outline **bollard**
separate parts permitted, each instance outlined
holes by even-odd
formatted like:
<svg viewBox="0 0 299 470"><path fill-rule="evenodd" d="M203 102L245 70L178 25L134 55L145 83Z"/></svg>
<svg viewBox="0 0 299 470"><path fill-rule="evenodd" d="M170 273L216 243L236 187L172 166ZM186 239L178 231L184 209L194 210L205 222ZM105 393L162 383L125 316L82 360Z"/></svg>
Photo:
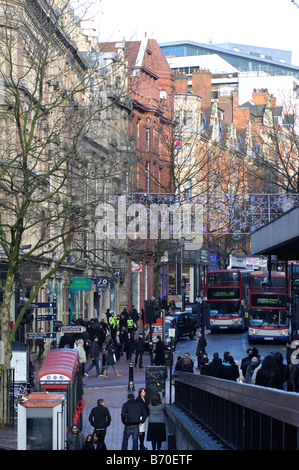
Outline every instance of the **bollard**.
<svg viewBox="0 0 299 470"><path fill-rule="evenodd" d="M132 360L129 364L129 376L128 391L135 391L134 382L134 368Z"/></svg>

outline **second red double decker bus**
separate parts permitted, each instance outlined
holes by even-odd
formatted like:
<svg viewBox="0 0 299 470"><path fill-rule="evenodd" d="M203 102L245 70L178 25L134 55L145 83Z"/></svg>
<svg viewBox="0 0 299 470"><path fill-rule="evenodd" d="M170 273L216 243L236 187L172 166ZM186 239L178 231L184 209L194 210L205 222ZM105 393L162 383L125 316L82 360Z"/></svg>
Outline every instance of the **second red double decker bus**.
<svg viewBox="0 0 299 470"><path fill-rule="evenodd" d="M207 327L212 331L223 329L232 329L242 331L246 329L246 325L247 299L248 295L249 279L251 272L247 271L242 272L238 270L216 270L214 271L208 271L207 275L206 290L206 296L210 311L210 321Z"/></svg>
<svg viewBox="0 0 299 470"><path fill-rule="evenodd" d="M249 314L248 337L249 341L257 340L261 340L285 342L289 341L291 334L291 321L287 314L286 305L286 301L290 293L289 278L286 283L285 273L275 271L269 276L267 272L257 272L252 275L250 281L249 308Z"/></svg>

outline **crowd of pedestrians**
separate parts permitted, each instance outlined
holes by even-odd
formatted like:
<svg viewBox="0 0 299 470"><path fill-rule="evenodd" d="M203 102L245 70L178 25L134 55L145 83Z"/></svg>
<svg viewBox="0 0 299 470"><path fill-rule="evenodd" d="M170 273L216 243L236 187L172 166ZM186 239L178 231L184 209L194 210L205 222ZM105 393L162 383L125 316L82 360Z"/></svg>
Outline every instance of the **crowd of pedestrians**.
<svg viewBox="0 0 299 470"><path fill-rule="evenodd" d="M82 332L74 333L66 333L61 337L58 348L74 348L78 350L79 356L79 362L82 367L83 374L88 377L90 372L94 369L97 377L101 377L108 378L108 370L110 366L118 378L120 375L117 370L117 363L124 354L127 361L132 361L135 353L135 367L143 368L143 356L146 346L144 337L142 333L136 334L140 321L140 316L133 304L131 311L129 311L125 308L120 315L109 309L104 313L102 313L96 318L85 322L80 316L74 323L74 325L79 325L84 327ZM89 356L92 361L87 368L85 366ZM142 314L141 319L144 320Z"/></svg>
<svg viewBox="0 0 299 470"><path fill-rule="evenodd" d="M128 393L127 400L122 406L120 419L124 426L121 450L127 450L131 439L132 450L147 450L145 443L150 440L153 450L160 450L163 442L166 441L166 408L165 401L157 391L153 393L150 402L146 395L146 389L141 387L136 398L132 392ZM91 411L89 415L89 422L93 430L89 433L85 439L77 424L72 424L67 440L68 450L107 450L105 442L106 432L112 421L110 412L103 399L97 399L97 405Z"/></svg>
<svg viewBox="0 0 299 470"><path fill-rule="evenodd" d="M241 360L240 364L234 360L229 351L225 351L222 358L219 356L218 352L213 353L212 360L209 360L207 354L204 354L202 363L199 364L200 374L249 384L253 384L282 390L299 392L299 361L295 365L291 360L291 348L288 344L285 365L283 355L279 352L272 352L264 357L260 356L258 349L254 347L247 349L247 355Z"/></svg>
<svg viewBox="0 0 299 470"><path fill-rule="evenodd" d="M120 376L116 367L122 355L126 361L134 362L135 367L143 368L143 358L146 348L143 332L138 331L139 322L144 320L143 316L140 317L133 305L130 313L126 308L119 316L109 309L97 318L86 322L80 317L74 324L84 326L84 332L69 334L65 333L61 338L58 348L74 348L78 350L79 362L82 366L82 371L85 377L89 377L90 373L94 370L97 377L108 378L108 369L112 368L116 376ZM146 441L150 441L153 449L161 450L162 442L166 441L166 416L165 404L159 393L153 393L151 401L147 398L146 389L141 387L135 400L134 393L129 393L126 401L122 407L120 419L124 427L123 434L122 451L127 449L131 437L133 450L147 450ZM105 438L107 429L111 423L111 415L103 399L98 399L97 404L91 411L88 420L93 430L85 437L77 424L73 424L68 435L68 450L106 450ZM160 335L157 339L157 349L154 362L155 365L165 365L165 347ZM88 367L85 366L89 356L91 361Z"/></svg>
<svg viewBox="0 0 299 470"><path fill-rule="evenodd" d="M137 332L140 319L134 306L129 313L126 308L118 317L113 311L107 310L106 314L101 314L97 320L91 320L87 324L80 320L85 327L84 331L77 335L64 335L61 339L59 347L72 347L78 350L79 361L82 365L83 374L88 377L90 372L95 369L97 377L108 378L108 373L110 366L118 378L117 363L123 355L127 361L132 361L135 354L134 366L139 368L143 368L143 357L145 350L145 340L142 332ZM225 351L221 358L219 352L214 352L210 361L206 352L207 342L203 334L199 330L195 355L197 359L197 369L200 374L218 378L290 391L299 392L299 364L292 364L291 357L292 351L289 344L287 348L286 365L281 352L274 352L264 357L260 355L257 348L249 348L245 357L238 363L234 359L229 351ZM132 450L146 450L146 442L150 440L153 450L160 450L162 442L166 441L166 409L159 393L154 393L149 401L147 397L145 388L140 388L136 400L133 393L129 393L126 401L122 407L120 419L124 427L123 433L122 450L128 449L130 439L132 439ZM77 426L73 425L68 436L68 449L73 450L79 449L86 450L106 450L105 439L107 427L111 425L111 415L103 400L99 399L96 406L90 411L89 422L93 429L85 438ZM195 365L188 351L182 357L178 356L173 370L194 373ZM155 365L165 365L165 347L160 335L156 344ZM92 361L86 369L85 364L89 355Z"/></svg>

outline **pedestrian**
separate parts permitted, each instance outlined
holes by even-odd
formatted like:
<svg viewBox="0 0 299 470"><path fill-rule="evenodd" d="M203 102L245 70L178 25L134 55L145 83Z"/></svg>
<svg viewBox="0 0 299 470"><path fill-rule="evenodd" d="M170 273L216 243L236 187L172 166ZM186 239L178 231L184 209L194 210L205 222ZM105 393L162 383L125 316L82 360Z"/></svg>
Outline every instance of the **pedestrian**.
<svg viewBox="0 0 299 470"><path fill-rule="evenodd" d="M123 328L123 326L126 330L127 323L127 319L124 313L122 312L121 312L119 320L119 326L121 331Z"/></svg>
<svg viewBox="0 0 299 470"><path fill-rule="evenodd" d="M283 364L283 357L281 353L280 352L276 352L273 354L273 358L278 371L278 375L277 388L281 389L282 390L287 390L288 384L290 377L290 370L288 366L289 365Z"/></svg>
<svg viewBox="0 0 299 470"><path fill-rule="evenodd" d="M219 373L220 371L219 377L223 379L235 381L239 378L240 375L238 366L235 362L233 357L229 355L230 356L226 356L219 368Z"/></svg>
<svg viewBox="0 0 299 470"><path fill-rule="evenodd" d="M98 319L99 323L104 327L104 329L108 327L108 321L106 313L102 312L100 312Z"/></svg>
<svg viewBox="0 0 299 470"><path fill-rule="evenodd" d="M133 304L132 306L132 310L131 308L130 314L135 324L136 324L136 326L139 319L139 314L137 310Z"/></svg>
<svg viewBox="0 0 299 470"><path fill-rule="evenodd" d="M127 340L127 336L128 334L126 330L126 326L123 325L120 329L120 335L119 333L121 345L120 357L121 356L124 354L126 342Z"/></svg>
<svg viewBox="0 0 299 470"><path fill-rule="evenodd" d="M187 351L187 353L185 353L180 363L179 369L176 369L185 372L194 373L194 364L191 358L190 359L190 355Z"/></svg>
<svg viewBox="0 0 299 470"><path fill-rule="evenodd" d="M114 342L116 350L116 361L118 362L120 359L121 351L122 347L120 334L120 330L118 329L116 329L116 332Z"/></svg>
<svg viewBox="0 0 299 470"><path fill-rule="evenodd" d="M90 353L91 359L91 363L86 370L84 375L88 377L88 373L94 366L96 369L97 377L101 377L102 376L100 366L100 350L98 342L98 337L96 336L95 335L91 344Z"/></svg>
<svg viewBox="0 0 299 470"><path fill-rule="evenodd" d="M223 354L223 361L221 362L223 362L227 361L227 357L231 356L231 353L229 351L225 351Z"/></svg>
<svg viewBox="0 0 299 470"><path fill-rule="evenodd" d="M181 370L181 365L182 357L179 355L177 358L176 364L175 364L174 368L174 372L177 371Z"/></svg>
<svg viewBox="0 0 299 470"><path fill-rule="evenodd" d="M116 339L115 338L116 333L117 325L119 325L119 318L115 312L111 310L109 320L109 325L112 339Z"/></svg>
<svg viewBox="0 0 299 470"><path fill-rule="evenodd" d="M110 425L111 421L111 417L110 413L108 409L105 405L104 399L97 399L97 406L92 409L89 416L89 420L90 424L94 427L94 431L97 435L99 440L99 450L107 450L105 443L106 430Z"/></svg>
<svg viewBox="0 0 299 470"><path fill-rule="evenodd" d="M197 361L198 363L197 368L200 369L203 362L203 355L206 354L206 349L207 344L206 340L201 331L199 331L198 334L198 340L196 350Z"/></svg>
<svg viewBox="0 0 299 470"><path fill-rule="evenodd" d="M166 441L166 409L165 400L162 401L159 392L153 392L151 402L149 406L148 429L147 437L147 441L151 441L153 450L160 450L161 448L162 442Z"/></svg>
<svg viewBox="0 0 299 470"><path fill-rule="evenodd" d="M260 356L257 348L251 348L253 349L248 349L247 352L248 356L247 359L245 357L241 362L241 369L244 377L245 377L247 368L250 364L253 357L259 358L257 359L260 360Z"/></svg>
<svg viewBox="0 0 299 470"><path fill-rule="evenodd" d="M243 369L243 364L247 362L248 362L247 366L250 362L250 360L253 356L252 355L252 348L248 348L246 352L247 355L241 360L241 364L240 367L242 370L244 377L246 372L246 366L244 370Z"/></svg>
<svg viewBox="0 0 299 470"><path fill-rule="evenodd" d="M32 389L35 393L37 390L37 388L34 382L34 374L35 368L32 361L31 356L29 359L29 381L30 389Z"/></svg>
<svg viewBox="0 0 299 470"><path fill-rule="evenodd" d="M144 423L147 417L147 413L144 404L139 401L136 401L133 393L129 393L127 397L128 398L127 402L123 404L121 412L121 419L124 426L123 439L122 446L122 450L127 450L128 446L128 442L131 435L133 441L132 450L138 450L138 440L139 430L142 423Z"/></svg>
<svg viewBox="0 0 299 470"><path fill-rule="evenodd" d="M209 367L209 375L213 377L218 377L219 379L220 370L220 366L222 363L222 361L220 357L218 352L214 352L216 353L213 353L213 358L208 367Z"/></svg>
<svg viewBox="0 0 299 470"><path fill-rule="evenodd" d="M140 387L138 393L138 397L137 395L136 401L141 402L144 406L146 410L147 416L149 415L149 401L146 395L146 389L142 387ZM147 432L148 426L148 419L146 419L144 423L142 423L139 429L139 434L140 450L147 450L147 449L144 445L145 433Z"/></svg>
<svg viewBox="0 0 299 470"><path fill-rule="evenodd" d="M113 339L111 339L108 344L106 354L106 365L104 370L103 375L104 378L108 378L107 373L107 371L110 365L112 367L115 373L116 377L120 377L121 376L116 369L116 348L115 348Z"/></svg>
<svg viewBox="0 0 299 470"><path fill-rule="evenodd" d="M85 439L82 431L79 431L77 424L73 424L71 427L71 431L72 432L68 433L67 440L67 446L68 450L82 450L82 448L85 442Z"/></svg>
<svg viewBox="0 0 299 470"><path fill-rule="evenodd" d="M250 364L247 366L244 378L244 383L250 384L253 383L252 380L255 369L259 366L260 360L259 362L259 358L255 357L254 356L251 360Z"/></svg>
<svg viewBox="0 0 299 470"><path fill-rule="evenodd" d="M203 362L201 368L201 374L204 375L210 375L210 364L211 364L209 360L207 355L203 355Z"/></svg>
<svg viewBox="0 0 299 470"><path fill-rule="evenodd" d="M105 341L106 337L107 329L103 323L99 323L95 328L95 334L98 338L98 342L100 351L102 351L103 345Z"/></svg>
<svg viewBox="0 0 299 470"><path fill-rule="evenodd" d="M61 336L59 343L58 348L65 348L66 346L70 348L74 348L74 340L71 334L65 333Z"/></svg>
<svg viewBox="0 0 299 470"><path fill-rule="evenodd" d="M261 366L256 375L256 379L255 381L256 385L259 385L264 387L277 388L278 378L279 380L279 374L277 369L272 355L269 355L264 358Z"/></svg>
<svg viewBox="0 0 299 470"><path fill-rule="evenodd" d="M84 375L85 371L86 355L86 353L84 347L84 341L83 339L79 339L77 340L76 340L74 345L74 349L78 351L78 361L81 366L82 375Z"/></svg>
<svg viewBox="0 0 299 470"><path fill-rule="evenodd" d="M160 335L158 335L157 338L155 353L155 355L154 364L157 366L164 366L165 364L165 346L163 341L162 340Z"/></svg>
<svg viewBox="0 0 299 470"><path fill-rule="evenodd" d="M127 308L124 308L122 312L121 311L121 315L123 315L125 319L127 319L129 314L127 310ZM126 324L125 325L126 327Z"/></svg>
<svg viewBox="0 0 299 470"><path fill-rule="evenodd" d="M100 450L99 445L99 440L98 436L96 432L93 432L92 437L92 443L94 450Z"/></svg>
<svg viewBox="0 0 299 470"><path fill-rule="evenodd" d="M137 367L138 360L139 358L139 368L143 368L142 362L143 358L143 355L145 351L145 342L142 333L139 333L139 336L135 342L135 367Z"/></svg>
<svg viewBox="0 0 299 470"><path fill-rule="evenodd" d="M42 358L42 356L45 350L45 344L46 340L42 337L36 340L36 345L37 345L39 349L38 354L38 360L41 360ZM43 328L39 328L39 333L43 333Z"/></svg>
<svg viewBox="0 0 299 470"><path fill-rule="evenodd" d="M137 330L137 325L134 321L131 314L129 314L127 320L127 328L128 334L129 332L134 339L134 335L136 328Z"/></svg>
<svg viewBox="0 0 299 470"><path fill-rule="evenodd" d="M126 359L130 361L132 360L132 356L134 351L134 339L131 334L132 333L128 332L124 348L125 354L126 352Z"/></svg>
<svg viewBox="0 0 299 470"><path fill-rule="evenodd" d="M95 448L92 441L92 436L93 438L92 434L88 434L86 438L85 443L83 445L81 450L95 450Z"/></svg>

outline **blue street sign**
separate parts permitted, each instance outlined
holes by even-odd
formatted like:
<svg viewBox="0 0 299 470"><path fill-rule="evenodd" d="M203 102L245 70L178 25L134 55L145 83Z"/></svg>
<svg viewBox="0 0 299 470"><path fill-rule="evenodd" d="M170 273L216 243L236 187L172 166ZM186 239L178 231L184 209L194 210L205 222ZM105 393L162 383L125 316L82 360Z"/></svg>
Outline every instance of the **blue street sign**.
<svg viewBox="0 0 299 470"><path fill-rule="evenodd" d="M71 333L80 332L84 332L84 327L82 326L67 326L63 327L60 327L58 328L60 332L66 332Z"/></svg>
<svg viewBox="0 0 299 470"><path fill-rule="evenodd" d="M37 303L31 303L28 308L56 308L56 302L39 302Z"/></svg>
<svg viewBox="0 0 299 470"><path fill-rule="evenodd" d="M101 276L96 278L96 284L98 291L99 289L103 290L107 290L108 286L108 284L109 278L105 276Z"/></svg>
<svg viewBox="0 0 299 470"><path fill-rule="evenodd" d="M31 333L26 333L26 338L29 339L46 338L54 338L56 335L56 333L47 333L33 332Z"/></svg>
<svg viewBox="0 0 299 470"><path fill-rule="evenodd" d="M37 321L44 321L48 320L52 321L56 320L56 316L55 314L52 314L48 315L36 315L35 318Z"/></svg>

